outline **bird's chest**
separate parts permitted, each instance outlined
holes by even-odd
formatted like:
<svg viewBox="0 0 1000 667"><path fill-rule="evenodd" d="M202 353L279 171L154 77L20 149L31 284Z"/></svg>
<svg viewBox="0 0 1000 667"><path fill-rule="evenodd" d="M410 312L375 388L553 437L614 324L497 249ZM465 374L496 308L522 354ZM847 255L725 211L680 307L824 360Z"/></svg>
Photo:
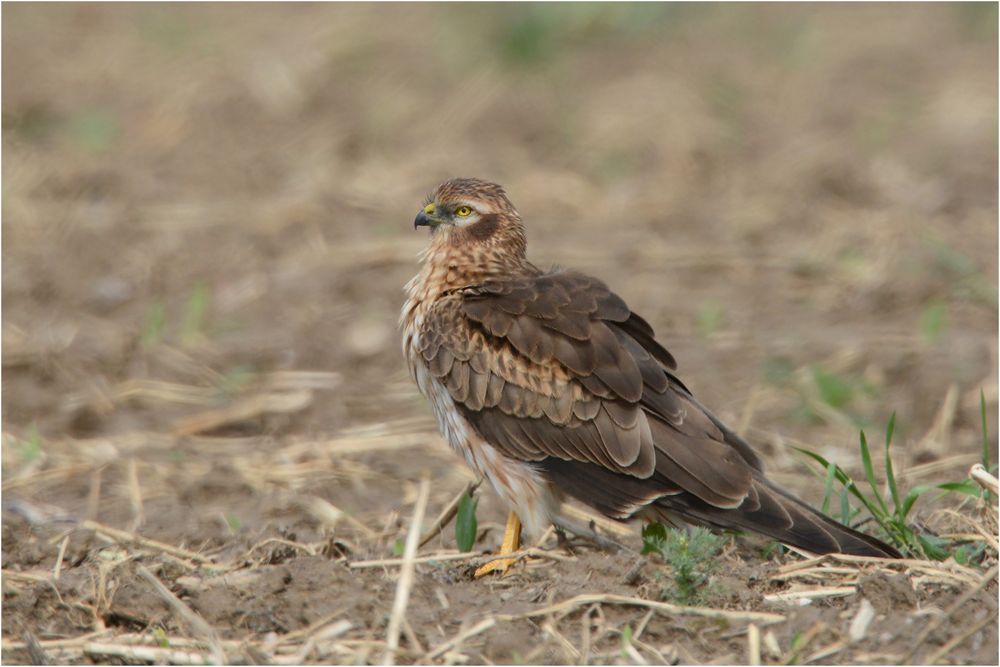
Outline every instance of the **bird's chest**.
<svg viewBox="0 0 1000 667"><path fill-rule="evenodd" d="M476 437L467 421L459 412L447 389L441 381L432 375L421 353L425 343L424 338L435 334L429 330L439 317L433 310L432 303L422 298L412 290L402 311L403 351L411 375L421 392L430 402L442 434L451 447L463 455L472 467L481 471L481 463L472 457L470 444Z"/></svg>
<svg viewBox="0 0 1000 667"><path fill-rule="evenodd" d="M540 535L547 523L553 501L537 471L528 463L508 458L483 438L462 414L444 383L432 374L421 352L434 336L447 336L452 345L469 344L467 327L463 328L452 316L455 311L445 302L423 300L415 280L408 287L408 298L401 315L403 338L402 347L410 372L420 391L430 402L442 435L452 449L463 457L475 474L488 480L500 496L516 509L529 535Z"/></svg>

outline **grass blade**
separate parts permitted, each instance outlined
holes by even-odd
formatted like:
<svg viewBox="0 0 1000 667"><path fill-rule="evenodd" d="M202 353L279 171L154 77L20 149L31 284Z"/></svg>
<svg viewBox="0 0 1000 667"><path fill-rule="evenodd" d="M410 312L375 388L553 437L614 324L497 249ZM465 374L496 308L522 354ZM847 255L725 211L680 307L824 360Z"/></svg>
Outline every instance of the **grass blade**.
<svg viewBox="0 0 1000 667"><path fill-rule="evenodd" d="M990 472L995 472L996 467L990 465L990 453L987 415L985 397L983 389L981 387L980 394L981 428L982 436L982 453L981 455L983 467ZM993 494L989 491L982 489L979 496L989 500L993 499Z"/></svg>
<svg viewBox="0 0 1000 667"><path fill-rule="evenodd" d="M887 506L877 485L870 453L870 451L864 431L860 431L860 445L862 462L867 480L873 492L873 496L878 502L881 513L873 513L880 522L889 514Z"/></svg>
<svg viewBox="0 0 1000 667"><path fill-rule="evenodd" d="M887 424L885 440L886 442L886 446L888 447L892 440L894 433L896 417L896 413L897 412L893 411Z"/></svg>
<svg viewBox="0 0 1000 667"><path fill-rule="evenodd" d="M885 513L880 513L875 505L862 493L853 480L839 465L831 463L819 454L803 448L795 447L795 449L813 459L819 463L825 468L834 465L836 471L835 475L837 480L844 486L845 490L855 497L858 501L862 503L872 516L881 524Z"/></svg>
<svg viewBox="0 0 1000 667"><path fill-rule="evenodd" d="M849 499L850 496L848 487L844 486L840 495L841 505L841 522L845 525L849 525L852 517Z"/></svg>
<svg viewBox="0 0 1000 667"><path fill-rule="evenodd" d="M888 422L886 433L885 448L885 467L888 485L893 503L894 512L899 519L905 518L905 515L900 515L900 498L893 468L892 460L890 454L890 447L895 427L896 413L894 410Z"/></svg>
<svg viewBox="0 0 1000 667"><path fill-rule="evenodd" d="M851 480L847 474L837 465L829 461L819 454L803 448L795 447L793 448L818 462L827 471L831 465L835 468L835 474L838 481L845 485L849 484Z"/></svg>
<svg viewBox="0 0 1000 667"><path fill-rule="evenodd" d="M938 537L930 535L919 535L917 539L924 554L929 558L937 561L941 561L945 559L949 556L947 549L947 541Z"/></svg>
<svg viewBox="0 0 1000 667"><path fill-rule="evenodd" d="M918 485L911 489L904 500L898 514L903 518L904 518L908 515L913 505L922 494L934 488L932 485Z"/></svg>
<svg viewBox="0 0 1000 667"><path fill-rule="evenodd" d="M141 345L143 349L149 349L154 347L162 341L166 317L166 309L163 302L156 302L148 307L146 314L141 337Z"/></svg>
<svg viewBox="0 0 1000 667"><path fill-rule="evenodd" d="M209 304L209 292L204 282L199 281L192 290L186 303L184 320L181 331L181 343L189 344L195 341L204 334L206 316Z"/></svg>
<svg viewBox="0 0 1000 667"><path fill-rule="evenodd" d="M975 497L980 497L981 488L971 480L966 480L959 482L950 482L934 485L935 488L953 492L960 493Z"/></svg>
<svg viewBox="0 0 1000 667"><path fill-rule="evenodd" d="M988 430L988 425L986 405L984 392L981 388L980 397L981 427L982 437L982 464L988 471L993 472L997 467L990 464L990 452Z"/></svg>
<svg viewBox="0 0 1000 667"><path fill-rule="evenodd" d="M833 463L827 465L827 472L824 484L824 493L821 507L821 511L825 514L829 515L829 506L833 489L833 484L836 474L836 467Z"/></svg>
<svg viewBox="0 0 1000 667"><path fill-rule="evenodd" d="M980 398L981 426L982 438L982 465L989 470L989 444L987 426L987 417L984 391L981 387Z"/></svg>

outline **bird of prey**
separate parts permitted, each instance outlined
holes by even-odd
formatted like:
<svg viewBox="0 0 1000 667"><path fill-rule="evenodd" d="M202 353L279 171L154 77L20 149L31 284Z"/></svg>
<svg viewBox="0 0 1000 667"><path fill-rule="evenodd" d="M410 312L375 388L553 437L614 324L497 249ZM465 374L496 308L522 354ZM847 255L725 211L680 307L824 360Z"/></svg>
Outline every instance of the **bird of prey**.
<svg viewBox="0 0 1000 667"><path fill-rule="evenodd" d="M401 314L404 354L415 382L431 403L444 438L511 508L500 555L518 550L522 522L528 534L538 535L551 523L563 525L557 508L568 495L617 520L642 519L678 525L689 523L756 532L809 552L899 557L895 548L834 521L768 480L760 458L750 445L703 406L676 375L676 360L657 340L651 326L600 280L569 269L540 270L526 259L526 233L520 216L500 185L473 178L455 178L439 185L416 216L414 226L431 228L419 273L405 287L407 298ZM497 558L476 574L509 568L510 559Z"/></svg>

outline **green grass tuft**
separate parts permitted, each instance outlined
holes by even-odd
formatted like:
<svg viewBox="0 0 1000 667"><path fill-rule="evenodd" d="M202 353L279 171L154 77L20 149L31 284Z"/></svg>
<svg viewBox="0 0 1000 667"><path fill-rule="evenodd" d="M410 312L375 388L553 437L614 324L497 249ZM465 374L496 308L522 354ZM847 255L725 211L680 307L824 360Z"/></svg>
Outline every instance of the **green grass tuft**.
<svg viewBox="0 0 1000 667"><path fill-rule="evenodd" d="M941 491L939 498L949 491L982 498L983 492L971 480L914 486L904 497L900 491L891 455L891 447L896 425L896 416L894 412L887 423L885 439L885 458L886 492L879 485L875 475L871 450L864 430L860 431L859 450L869 492L864 490L841 468L815 452L802 448L796 449L821 465L825 482L822 510L830 515L829 506L834 493L834 479L841 485L840 500L840 521L849 525L860 510L851 506L852 496L872 516L886 540L906 555L913 557L924 557L936 560L943 560L952 555L966 560L982 554L984 550L974 545L959 544L919 530L910 519L911 512L917 500L929 491ZM984 459L988 459L988 446L984 451ZM985 402L983 398L982 409L985 416ZM984 442L986 428L984 419Z"/></svg>

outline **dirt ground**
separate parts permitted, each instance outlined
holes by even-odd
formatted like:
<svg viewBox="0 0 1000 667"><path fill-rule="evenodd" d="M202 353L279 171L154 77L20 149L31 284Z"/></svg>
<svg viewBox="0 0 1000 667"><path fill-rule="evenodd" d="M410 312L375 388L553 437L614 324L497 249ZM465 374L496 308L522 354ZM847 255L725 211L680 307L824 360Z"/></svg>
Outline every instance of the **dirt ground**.
<svg viewBox="0 0 1000 667"><path fill-rule="evenodd" d="M638 553L637 527L615 535L630 548L615 554L547 536L544 555L501 579L473 580L475 564L500 541L504 511L489 491L481 492L474 553L459 556L451 524L420 548L405 616L393 615L403 545L425 480L430 480L423 532L472 478L438 437L428 408L405 373L396 326L403 291L426 237L411 226L424 194L446 177L471 174L504 183L527 223L531 258L585 270L605 280L654 326L695 394L758 446L776 480L819 504L824 485L793 446L816 450L862 480L857 430L867 429L881 480L884 424L896 411L895 466L902 487L962 480L981 452L980 394L986 397L991 461L997 447L997 5L824 6L586 5L3 5L3 395L3 662L8 663L365 663L385 660L391 625L403 618L395 661L409 663L894 663L997 664L996 513L980 501L924 494L913 513L922 531L989 544L971 563L810 561L745 536L729 539L697 610L670 607L668 566Z"/></svg>

